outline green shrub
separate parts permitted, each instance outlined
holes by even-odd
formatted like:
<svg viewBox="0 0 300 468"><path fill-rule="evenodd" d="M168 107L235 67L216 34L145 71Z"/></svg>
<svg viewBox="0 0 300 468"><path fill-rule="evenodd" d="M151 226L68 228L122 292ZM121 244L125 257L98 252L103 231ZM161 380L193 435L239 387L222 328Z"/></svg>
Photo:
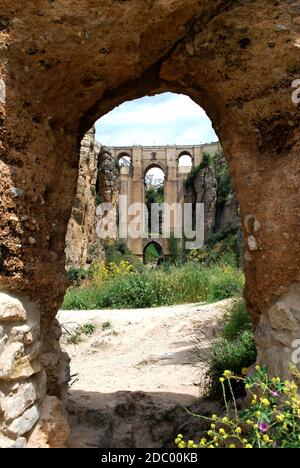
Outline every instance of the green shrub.
<svg viewBox="0 0 300 468"><path fill-rule="evenodd" d="M210 275L210 281L208 286L209 292L208 298L209 302L213 302L233 297L240 296L243 288L244 282L244 277L242 272L238 269L230 266L225 266L223 267L218 265L212 268L212 273L214 273Z"/></svg>
<svg viewBox="0 0 300 468"><path fill-rule="evenodd" d="M179 265L167 264L156 270L150 270L144 269L140 272L136 272L132 274L110 279L102 283L100 287L80 288L70 288L67 292L63 305L63 309L72 310L108 309L133 308L143 308L167 305L221 300L238 295L242 292L244 281L243 273L237 268L221 262L209 268L197 263L191 262Z"/></svg>
<svg viewBox="0 0 300 468"><path fill-rule="evenodd" d="M176 237L172 233L168 241L168 245L170 254L168 258L166 259L166 263L173 264L179 264L183 262L185 258L185 255L183 250L182 243L181 239L174 238Z"/></svg>
<svg viewBox="0 0 300 468"><path fill-rule="evenodd" d="M74 332L76 333L70 335L67 339L67 343L77 345L82 342L82 338L81 333L78 332Z"/></svg>
<svg viewBox="0 0 300 468"><path fill-rule="evenodd" d="M80 332L85 335L90 335L94 334L96 330L96 326L94 324L90 323L86 323L80 328Z"/></svg>
<svg viewBox="0 0 300 468"><path fill-rule="evenodd" d="M225 318L225 323L221 338L217 339L209 351L203 347L201 337L195 338L195 346L193 351L200 363L205 363L208 367L205 378L206 393L212 397L219 397L222 393L222 387L220 383L220 379L225 371L230 368L236 375L242 375L242 370L251 366L256 360L257 353L253 327L251 320L243 300L234 303ZM237 394L243 394L243 387L237 380L235 383L235 390Z"/></svg>
<svg viewBox="0 0 300 468"><path fill-rule="evenodd" d="M72 283L77 283L82 281L90 276L90 271L82 268L71 267L67 272L68 278Z"/></svg>
<svg viewBox="0 0 300 468"><path fill-rule="evenodd" d="M237 338L231 341L223 338L219 339L214 346L211 359L209 363L209 368L207 375L210 383L209 388L209 394L212 396L218 396L222 394L222 388L219 379L229 367L236 375L242 375L242 370L251 366L256 360L257 355L256 344L254 340L254 336L252 331L244 331L239 334ZM243 395L243 386L240 381L235 381L235 391L237 395Z"/></svg>
<svg viewBox="0 0 300 468"><path fill-rule="evenodd" d="M213 158L210 154L206 153L203 154L203 159L200 165L193 167L187 178L184 182L184 186L188 189L189 188L193 188L198 174L204 169L213 165Z"/></svg>
<svg viewBox="0 0 300 468"><path fill-rule="evenodd" d="M155 283L151 274L143 273L145 274L138 274L132 275L126 278L122 278L118 280L112 281L104 285L102 293L99 294L99 308L111 308L115 309L126 308L139 308L154 307L158 305L157 298L157 293Z"/></svg>
<svg viewBox="0 0 300 468"><path fill-rule="evenodd" d="M219 231L211 235L206 245L200 249L195 249L191 250L188 256L188 260L192 261L196 261L203 264L203 265L210 266L218 262L226 264L232 266L239 266L240 262L239 261L238 235L238 231L236 230L229 233L226 233L222 231Z"/></svg>
<svg viewBox="0 0 300 468"><path fill-rule="evenodd" d="M227 317L222 335L225 339L233 341L241 332L248 331L253 331L253 324L250 316L247 311L245 302L242 300L238 300L232 307L230 312Z"/></svg>
<svg viewBox="0 0 300 468"><path fill-rule="evenodd" d="M113 328L112 323L108 321L103 323L102 324L102 329L103 331L108 330Z"/></svg>
<svg viewBox="0 0 300 468"><path fill-rule="evenodd" d="M161 204L164 202L164 185L161 185L157 187L151 186L149 186L146 191L146 201L150 204L154 203Z"/></svg>

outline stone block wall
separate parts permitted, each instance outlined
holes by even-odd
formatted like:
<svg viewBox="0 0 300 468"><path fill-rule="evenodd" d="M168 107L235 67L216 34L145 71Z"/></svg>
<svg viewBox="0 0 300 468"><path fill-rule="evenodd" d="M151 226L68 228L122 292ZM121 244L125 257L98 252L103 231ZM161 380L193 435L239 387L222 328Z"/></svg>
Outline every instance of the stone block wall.
<svg viewBox="0 0 300 468"><path fill-rule="evenodd" d="M68 375L63 379L59 379L61 365L64 361L55 357L60 355L52 351L51 355L43 354L42 338L40 324L40 313L36 305L25 299L2 291L0 295L0 448L23 448L27 446L59 447L63 445L68 435L68 426L63 416L62 405L57 396L47 396L47 388L51 379L47 378L46 369L52 359L53 370L58 388L65 388L64 397L60 392L59 397L63 401L66 394ZM51 341L55 335L51 334ZM42 422L47 419L47 424Z"/></svg>

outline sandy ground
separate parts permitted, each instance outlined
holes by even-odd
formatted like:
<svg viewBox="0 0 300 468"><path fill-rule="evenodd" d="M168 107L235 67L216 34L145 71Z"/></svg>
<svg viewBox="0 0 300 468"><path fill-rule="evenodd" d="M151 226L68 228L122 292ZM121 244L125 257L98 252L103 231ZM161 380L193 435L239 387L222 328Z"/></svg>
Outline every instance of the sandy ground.
<svg viewBox="0 0 300 468"><path fill-rule="evenodd" d="M73 381L70 391L69 409L73 426L70 446L86 447L93 446L99 447L104 446L125 447L138 446L157 447L162 443L159 435L155 436L152 429L137 424L145 415L151 419L156 414L192 404L200 394L198 383L205 370L205 366L199 366L192 352L194 336L200 337L204 348L209 349L219 330L228 301L223 301L217 304L206 305L195 304L137 310L60 311L58 318L65 332L62 338L62 346L71 356L71 372ZM97 328L92 336L83 336L83 340L79 345L67 344L67 338L77 327L91 322ZM82 437L82 431L87 435Z"/></svg>

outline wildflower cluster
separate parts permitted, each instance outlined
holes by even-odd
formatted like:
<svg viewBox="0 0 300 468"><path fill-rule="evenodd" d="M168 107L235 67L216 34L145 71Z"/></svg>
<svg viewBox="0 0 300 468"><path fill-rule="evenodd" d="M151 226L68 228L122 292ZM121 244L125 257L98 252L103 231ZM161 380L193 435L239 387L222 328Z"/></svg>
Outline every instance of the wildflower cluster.
<svg viewBox="0 0 300 468"><path fill-rule="evenodd" d="M221 417L214 415L210 418L197 416L210 422L210 429L205 436L198 442L191 440L186 443L180 433L175 441L176 445L181 448L300 448L300 402L298 385L293 381L282 381L279 377L269 378L267 369L257 366L253 377L243 378L235 376L231 371L226 370L220 380L222 385L227 416ZM237 379L243 381L248 392L251 397L251 402L246 410L238 411L237 404L232 388L232 381ZM227 383L232 397L232 402L229 402L226 396L225 383ZM298 379L300 374L295 369L291 369ZM240 373L245 374L246 368Z"/></svg>
<svg viewBox="0 0 300 468"><path fill-rule="evenodd" d="M102 283L110 279L120 276L127 276L133 272L133 267L128 261L122 260L120 263L110 262L106 264L98 262L94 262L92 269L93 283L97 285Z"/></svg>

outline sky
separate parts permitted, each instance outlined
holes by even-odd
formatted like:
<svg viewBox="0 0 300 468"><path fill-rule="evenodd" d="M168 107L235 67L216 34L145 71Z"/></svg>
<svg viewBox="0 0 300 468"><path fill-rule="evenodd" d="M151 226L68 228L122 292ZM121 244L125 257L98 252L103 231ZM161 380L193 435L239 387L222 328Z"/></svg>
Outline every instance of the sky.
<svg viewBox="0 0 300 468"><path fill-rule="evenodd" d="M126 102L113 110L96 122L96 137L98 141L107 146L125 146L140 145L144 146L165 145L188 145L208 143L219 140L218 139L212 127L210 120L202 109L187 96L170 93L166 93L150 97L146 97L132 101Z"/></svg>

